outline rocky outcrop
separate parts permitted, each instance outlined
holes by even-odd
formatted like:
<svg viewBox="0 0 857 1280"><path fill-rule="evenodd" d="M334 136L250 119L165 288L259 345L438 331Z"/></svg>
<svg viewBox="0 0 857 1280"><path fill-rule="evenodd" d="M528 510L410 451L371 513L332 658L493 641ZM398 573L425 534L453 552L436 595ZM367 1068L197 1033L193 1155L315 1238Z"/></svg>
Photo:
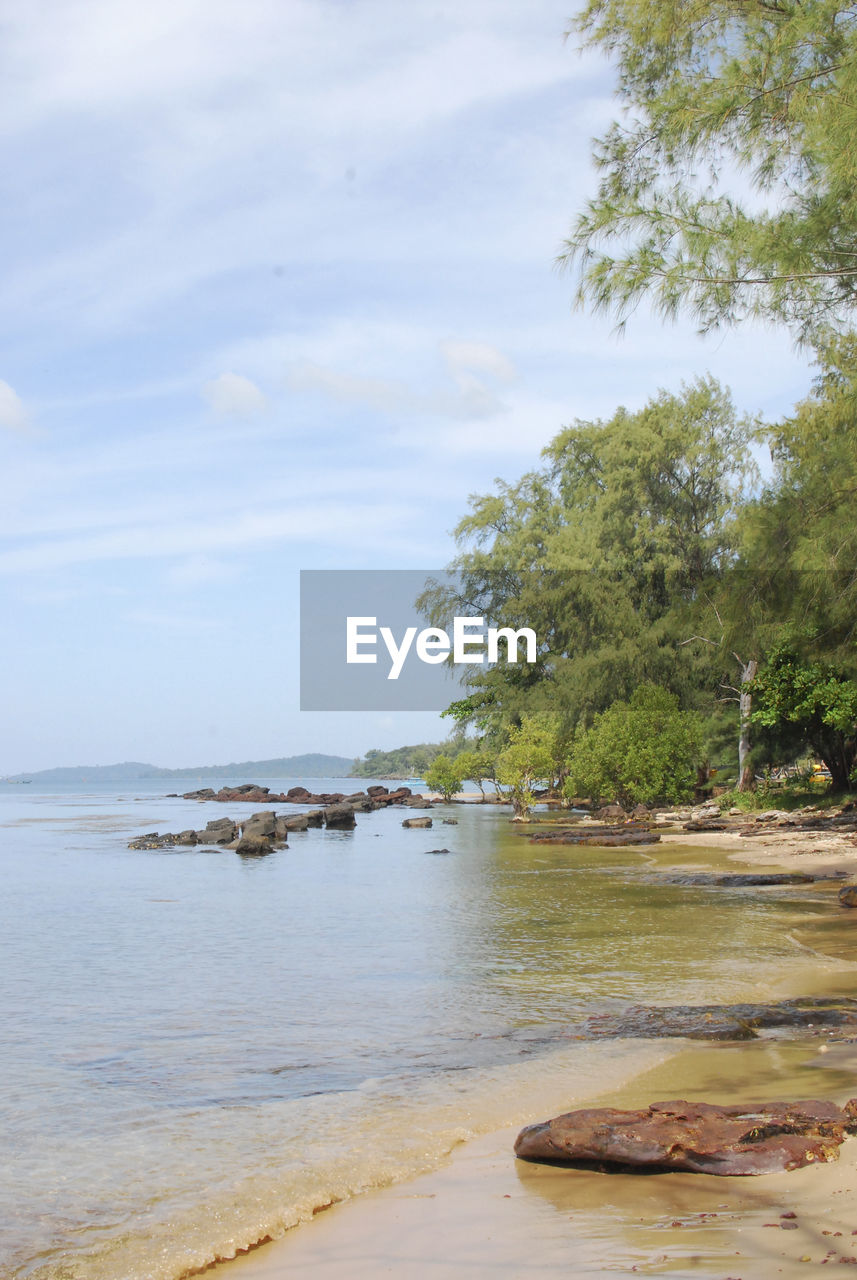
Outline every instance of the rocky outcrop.
<svg viewBox="0 0 857 1280"><path fill-rule="evenodd" d="M844 997L804 997L769 1004L634 1006L615 1012L594 1014L563 1030L562 1039L641 1038L684 1038L719 1041L756 1039L760 1030L768 1039L779 1033L795 1040L801 1033L815 1038L823 1031L828 1038L853 1039L857 1034L857 1000Z"/></svg>
<svg viewBox="0 0 857 1280"><path fill-rule="evenodd" d="M387 806L409 804L420 807L429 807L432 802L420 796L414 796L409 787L400 787L392 791L381 785L370 786L366 791L347 795L343 793L314 793L301 786L295 786L285 793L273 793L266 787L253 783L248 783L233 787L223 787L216 793L211 787L184 793L183 799L229 803L305 804L327 806L350 804L354 810L367 811Z"/></svg>
<svg viewBox="0 0 857 1280"><path fill-rule="evenodd" d="M674 1101L653 1103L646 1110L628 1111L611 1108L582 1109L524 1129L517 1138L514 1151L522 1159L623 1168L630 1171L679 1170L717 1175L744 1176L794 1170L810 1163L834 1160L846 1135L857 1132L857 1098L842 1107L823 1101L778 1102L747 1106L722 1106L701 1102Z"/></svg>
<svg viewBox="0 0 857 1280"><path fill-rule="evenodd" d="M649 823L628 823L621 825L581 825L570 828L560 828L528 834L530 843L612 847L641 844L652 844L661 841L661 833L652 829Z"/></svg>
<svg viewBox="0 0 857 1280"><path fill-rule="evenodd" d="M221 846L243 854L258 854L271 852L275 848L287 848L286 832L281 828L273 810L255 813L243 823L237 823L227 817L210 821L204 829L183 831L177 834L152 832L139 837L129 842L129 849L146 850L194 846Z"/></svg>

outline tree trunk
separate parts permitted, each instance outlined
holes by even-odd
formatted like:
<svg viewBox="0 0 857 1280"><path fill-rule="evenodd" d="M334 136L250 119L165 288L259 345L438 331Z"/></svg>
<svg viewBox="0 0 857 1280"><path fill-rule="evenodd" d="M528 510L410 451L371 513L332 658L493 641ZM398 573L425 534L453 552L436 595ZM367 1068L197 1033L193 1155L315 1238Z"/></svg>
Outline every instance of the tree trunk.
<svg viewBox="0 0 857 1280"><path fill-rule="evenodd" d="M740 726L739 747L739 778L738 791L743 792L755 790L755 771L748 760L751 746L751 731L750 718L752 707L752 694L745 688L754 678L758 669L758 662L753 658L742 666L739 701Z"/></svg>

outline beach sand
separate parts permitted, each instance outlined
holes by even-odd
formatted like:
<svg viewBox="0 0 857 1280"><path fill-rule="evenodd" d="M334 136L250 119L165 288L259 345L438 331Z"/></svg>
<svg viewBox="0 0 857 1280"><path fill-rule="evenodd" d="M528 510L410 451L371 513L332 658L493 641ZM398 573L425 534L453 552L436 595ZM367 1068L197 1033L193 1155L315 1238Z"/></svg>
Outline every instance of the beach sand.
<svg viewBox="0 0 857 1280"><path fill-rule="evenodd" d="M757 1178L724 1178L676 1173L655 1175L609 1174L524 1163L513 1156L517 1126L477 1138L457 1148L442 1167L404 1183L367 1193L322 1213L280 1239L206 1272L220 1280L281 1280L312 1275L313 1280L372 1280L379 1276L413 1280L514 1280L533 1277L664 1275L742 1280L821 1275L821 1266L857 1265L857 1138L846 1141L836 1162ZM592 1104L637 1107L659 1100L686 1098L725 1103L825 1097L841 1103L857 1094L857 1044L755 1040L740 1044L675 1041L675 1053ZM845 870L857 880L857 847L848 837L783 831L743 839L730 833L667 836L664 842L706 849L713 867L736 862L782 869ZM848 989L851 964L831 958L831 977L837 990ZM841 913L843 930L857 929L857 915L830 904ZM529 1121L547 1120L535 1098Z"/></svg>

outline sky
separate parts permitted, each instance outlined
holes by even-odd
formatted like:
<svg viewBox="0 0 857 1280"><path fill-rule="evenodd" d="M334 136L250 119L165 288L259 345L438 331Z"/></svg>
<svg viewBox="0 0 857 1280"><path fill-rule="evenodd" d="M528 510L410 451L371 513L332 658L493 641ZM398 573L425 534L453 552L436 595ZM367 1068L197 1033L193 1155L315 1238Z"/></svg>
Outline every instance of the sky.
<svg viewBox="0 0 857 1280"><path fill-rule="evenodd" d="M453 556L452 531L472 495L538 465L540 449L572 419L606 417L708 370L731 387L739 409L777 416L808 390L810 371L783 331L698 336L691 319L666 328L641 310L619 337L610 319L573 308L574 281L554 264L573 217L595 185L589 142L616 113L610 65L564 38L575 0L147 0L12 0L3 7L0 58L0 160L4 179L0 383L0 590L4 600L0 671L4 716L0 773L136 759L174 767L322 751L345 755L446 736L448 723L432 713L300 713L298 691L298 578L300 569L434 569Z"/></svg>

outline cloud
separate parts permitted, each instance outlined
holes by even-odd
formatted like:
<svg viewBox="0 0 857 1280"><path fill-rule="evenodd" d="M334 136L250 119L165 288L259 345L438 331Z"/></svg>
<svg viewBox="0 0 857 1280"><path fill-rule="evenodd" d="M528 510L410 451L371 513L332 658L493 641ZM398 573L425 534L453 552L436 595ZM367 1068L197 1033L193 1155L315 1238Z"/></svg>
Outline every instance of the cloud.
<svg viewBox="0 0 857 1280"><path fill-rule="evenodd" d="M29 423L28 415L20 398L14 390L7 382L0 380L0 426L17 431L25 430Z"/></svg>
<svg viewBox="0 0 857 1280"><path fill-rule="evenodd" d="M496 347L484 343L460 341L445 341L440 344L441 352L453 376L460 380L462 375L476 370L490 375L500 381L506 383L512 382L516 376L516 368Z"/></svg>
<svg viewBox="0 0 857 1280"><path fill-rule="evenodd" d="M438 417L455 420L492 417L503 409L503 405L493 392L474 377L458 379L456 390L419 390L404 381L344 373L307 362L294 368L288 378L292 389L303 391L319 391L346 403L361 404L392 416Z"/></svg>
<svg viewBox="0 0 857 1280"><path fill-rule="evenodd" d="M243 375L227 372L208 382L202 388L202 396L218 416L248 419L265 412L268 407L268 399L253 381Z"/></svg>

